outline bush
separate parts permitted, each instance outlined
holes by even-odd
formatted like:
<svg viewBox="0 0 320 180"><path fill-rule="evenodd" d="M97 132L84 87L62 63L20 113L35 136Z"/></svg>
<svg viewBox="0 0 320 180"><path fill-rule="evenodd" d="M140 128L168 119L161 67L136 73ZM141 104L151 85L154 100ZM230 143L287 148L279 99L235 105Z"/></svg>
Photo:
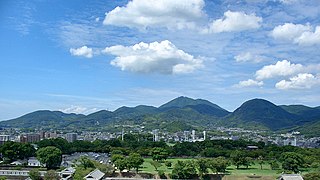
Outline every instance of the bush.
<svg viewBox="0 0 320 180"><path fill-rule="evenodd" d="M313 180L320 179L320 172L312 172L314 173L309 173L303 176L304 180Z"/></svg>
<svg viewBox="0 0 320 180"><path fill-rule="evenodd" d="M158 174L161 179L167 179L166 175L165 175L164 171L160 170L159 169Z"/></svg>
<svg viewBox="0 0 320 180"><path fill-rule="evenodd" d="M172 166L172 162L170 161L165 161L165 165L167 168L171 168Z"/></svg>

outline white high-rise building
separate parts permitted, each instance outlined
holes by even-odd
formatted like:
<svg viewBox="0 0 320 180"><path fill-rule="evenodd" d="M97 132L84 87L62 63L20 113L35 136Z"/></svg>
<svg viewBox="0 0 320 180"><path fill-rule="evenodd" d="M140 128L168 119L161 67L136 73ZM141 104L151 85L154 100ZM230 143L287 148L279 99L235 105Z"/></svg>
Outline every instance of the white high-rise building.
<svg viewBox="0 0 320 180"><path fill-rule="evenodd" d="M206 140L207 133L205 132L207 131L203 131L203 140Z"/></svg>
<svg viewBox="0 0 320 180"><path fill-rule="evenodd" d="M153 141L155 141L155 142L159 141L159 131L160 130L156 129L152 131L153 137Z"/></svg>
<svg viewBox="0 0 320 180"><path fill-rule="evenodd" d="M192 130L192 141L195 142L196 138L195 132L196 134L195 130Z"/></svg>

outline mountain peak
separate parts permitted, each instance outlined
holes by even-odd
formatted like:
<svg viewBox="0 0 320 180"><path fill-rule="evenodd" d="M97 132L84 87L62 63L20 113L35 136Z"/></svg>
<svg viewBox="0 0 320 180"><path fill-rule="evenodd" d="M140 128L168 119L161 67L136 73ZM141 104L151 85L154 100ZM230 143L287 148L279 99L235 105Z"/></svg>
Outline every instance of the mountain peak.
<svg viewBox="0 0 320 180"><path fill-rule="evenodd" d="M179 97L174 99L164 104L159 107L160 109L169 108L182 108L188 106L194 105L198 105L202 104L211 106L218 109L224 109L218 106L219 105L214 104L207 100L199 99L193 99L188 97L182 96Z"/></svg>
<svg viewBox="0 0 320 180"><path fill-rule="evenodd" d="M297 117L281 108L281 107L277 106L269 101L262 99L261 99L255 98L257 99L252 99L245 102L231 114L230 113L229 119L233 121L245 123L251 124L249 123L257 123L266 127L273 130L284 128L292 125L295 120L297 120Z"/></svg>

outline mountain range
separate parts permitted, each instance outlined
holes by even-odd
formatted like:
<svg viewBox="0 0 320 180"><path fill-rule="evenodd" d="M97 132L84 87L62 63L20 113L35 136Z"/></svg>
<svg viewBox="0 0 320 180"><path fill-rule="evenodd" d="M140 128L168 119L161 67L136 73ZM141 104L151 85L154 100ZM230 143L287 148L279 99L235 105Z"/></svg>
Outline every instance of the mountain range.
<svg viewBox="0 0 320 180"><path fill-rule="evenodd" d="M283 130L298 130L306 134L320 135L320 107L310 107L302 105L276 105L264 99L253 99L245 102L232 113L209 101L201 99L194 99L186 97L179 97L157 107L142 105L134 107L121 107L114 111L102 110L88 115L78 114L69 114L58 111L41 110L30 113L17 118L0 122L0 127L56 129L112 129L119 125L141 125L148 129L164 129L168 131L190 130L196 128L207 128L220 126L229 127L240 127L248 129L261 129L274 131Z"/></svg>

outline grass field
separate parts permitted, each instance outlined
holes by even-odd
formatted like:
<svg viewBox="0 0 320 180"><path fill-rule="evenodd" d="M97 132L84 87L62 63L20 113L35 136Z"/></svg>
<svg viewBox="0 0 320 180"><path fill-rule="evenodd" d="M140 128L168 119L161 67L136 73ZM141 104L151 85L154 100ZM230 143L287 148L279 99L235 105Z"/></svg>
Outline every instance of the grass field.
<svg viewBox="0 0 320 180"><path fill-rule="evenodd" d="M281 172L281 170L271 170L270 165L266 163L267 164L263 164L262 169L260 169L260 165L258 163L254 163L256 164L251 166L247 169L241 166L238 170L236 167L232 165L227 168L226 176L223 178L224 180L235 179L235 180L239 179L248 179L248 176L257 176L257 177L261 176L262 177L256 179L263 179L267 180L270 179L274 179L279 176L280 176ZM141 171L150 173L155 174L157 173L154 167L149 163L153 160L150 158L144 158L145 162L143 163ZM157 170L161 170L167 174L171 173L172 169L172 168L167 168L162 162L162 166ZM183 161L187 160L191 160L193 159L175 158L173 159L167 159L167 161L171 161L172 163L172 167L175 166L174 165L178 160ZM303 174L307 173L307 171L306 170Z"/></svg>

